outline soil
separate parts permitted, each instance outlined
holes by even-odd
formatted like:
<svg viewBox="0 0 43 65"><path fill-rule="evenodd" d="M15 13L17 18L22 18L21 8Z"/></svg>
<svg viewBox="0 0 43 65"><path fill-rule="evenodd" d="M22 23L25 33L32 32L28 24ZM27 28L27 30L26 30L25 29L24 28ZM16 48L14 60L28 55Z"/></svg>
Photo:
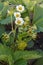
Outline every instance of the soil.
<svg viewBox="0 0 43 65"><path fill-rule="evenodd" d="M37 38L35 42L34 49L38 49L43 50L43 32L39 32L41 33L38 33Z"/></svg>
<svg viewBox="0 0 43 65"><path fill-rule="evenodd" d="M35 44L32 49L31 47L30 49L28 47L27 50L41 50L43 51L43 32L41 32L37 34L37 39L33 42L35 42ZM28 63L28 65L34 65L34 64L37 60L38 59L34 60L30 60Z"/></svg>

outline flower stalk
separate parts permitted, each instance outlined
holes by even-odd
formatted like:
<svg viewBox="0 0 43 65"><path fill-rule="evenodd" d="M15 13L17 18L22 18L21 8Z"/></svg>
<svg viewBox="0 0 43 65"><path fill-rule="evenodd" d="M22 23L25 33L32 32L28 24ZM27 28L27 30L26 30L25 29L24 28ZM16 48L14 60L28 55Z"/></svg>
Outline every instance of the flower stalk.
<svg viewBox="0 0 43 65"><path fill-rule="evenodd" d="M12 30L13 32L13 25L12 18L12 14L11 17L11 22Z"/></svg>

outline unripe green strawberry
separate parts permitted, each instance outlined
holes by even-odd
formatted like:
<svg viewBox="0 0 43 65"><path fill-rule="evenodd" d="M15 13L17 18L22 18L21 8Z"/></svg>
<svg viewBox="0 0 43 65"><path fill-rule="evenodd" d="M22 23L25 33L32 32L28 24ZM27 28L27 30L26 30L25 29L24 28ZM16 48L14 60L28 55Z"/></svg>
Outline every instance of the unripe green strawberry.
<svg viewBox="0 0 43 65"><path fill-rule="evenodd" d="M23 50L27 47L27 43L23 41L22 40L19 44L18 42L18 48L19 50Z"/></svg>
<svg viewBox="0 0 43 65"><path fill-rule="evenodd" d="M9 35L5 33L3 34L2 35L2 39L1 37L3 44L5 42L6 44L9 40Z"/></svg>

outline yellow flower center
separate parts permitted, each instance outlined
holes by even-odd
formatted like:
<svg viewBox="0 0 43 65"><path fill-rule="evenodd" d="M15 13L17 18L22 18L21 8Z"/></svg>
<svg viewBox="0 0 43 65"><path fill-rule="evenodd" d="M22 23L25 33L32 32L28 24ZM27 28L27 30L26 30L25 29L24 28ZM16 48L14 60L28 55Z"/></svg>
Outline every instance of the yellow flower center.
<svg viewBox="0 0 43 65"><path fill-rule="evenodd" d="M16 14L16 17L19 17L19 14Z"/></svg>
<svg viewBox="0 0 43 65"><path fill-rule="evenodd" d="M20 5L19 10L22 10L22 7Z"/></svg>
<svg viewBox="0 0 43 65"><path fill-rule="evenodd" d="M22 22L19 20L16 22L19 24Z"/></svg>

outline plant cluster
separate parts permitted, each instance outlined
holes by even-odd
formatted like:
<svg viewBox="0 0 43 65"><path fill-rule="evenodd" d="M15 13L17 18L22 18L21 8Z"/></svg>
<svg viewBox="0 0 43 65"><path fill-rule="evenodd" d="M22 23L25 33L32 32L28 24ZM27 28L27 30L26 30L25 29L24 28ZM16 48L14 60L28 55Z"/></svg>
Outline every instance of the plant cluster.
<svg viewBox="0 0 43 65"><path fill-rule="evenodd" d="M39 32L43 32L43 6L42 5L43 3L40 2L43 2L43 0L39 1L40 0L32 0L34 1L30 0L0 0L0 60L3 60L8 62L9 64L10 65L27 65L27 60L30 59L35 59L43 57L43 52L41 51L36 50L28 51L26 50L27 46L28 48L32 48L33 47L35 43L34 44L34 40L36 40L38 31Z"/></svg>

